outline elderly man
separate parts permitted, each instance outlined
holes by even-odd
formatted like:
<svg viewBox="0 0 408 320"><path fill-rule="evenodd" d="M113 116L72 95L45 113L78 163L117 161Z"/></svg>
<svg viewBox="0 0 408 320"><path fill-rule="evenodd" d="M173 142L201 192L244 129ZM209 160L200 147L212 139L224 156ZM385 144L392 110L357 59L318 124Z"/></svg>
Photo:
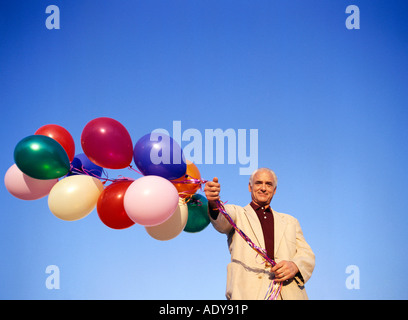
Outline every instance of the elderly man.
<svg viewBox="0 0 408 320"><path fill-rule="evenodd" d="M226 295L227 299L246 299L251 300L264 299L273 278L277 282L282 282L282 288L278 299L307 299L305 284L311 276L315 263L315 255L305 240L298 220L287 214L280 213L271 209L270 203L276 192L277 180L275 173L267 168L260 168L252 173L248 187L253 201L245 207L233 205L225 205L225 209L239 228L258 246L265 249L269 257L277 263L274 267L264 261L237 233L223 215L219 213L215 202L219 200L220 186L217 177L206 183L204 191L208 200L209 213L211 221L216 230L228 235L228 243L232 261L227 266L227 286Z"/></svg>

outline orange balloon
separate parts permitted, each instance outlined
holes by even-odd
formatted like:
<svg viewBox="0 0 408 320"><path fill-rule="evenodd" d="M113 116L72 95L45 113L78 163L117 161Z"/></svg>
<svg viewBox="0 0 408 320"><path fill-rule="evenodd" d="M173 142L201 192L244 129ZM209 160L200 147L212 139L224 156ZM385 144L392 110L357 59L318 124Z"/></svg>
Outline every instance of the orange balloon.
<svg viewBox="0 0 408 320"><path fill-rule="evenodd" d="M185 175L177 179L171 181L176 188L181 198L185 198L194 194L200 189L201 184L199 183L179 183L176 181L186 181L194 179L201 180L201 175L198 168L197 167L194 163L188 160L185 162L187 163L187 167Z"/></svg>

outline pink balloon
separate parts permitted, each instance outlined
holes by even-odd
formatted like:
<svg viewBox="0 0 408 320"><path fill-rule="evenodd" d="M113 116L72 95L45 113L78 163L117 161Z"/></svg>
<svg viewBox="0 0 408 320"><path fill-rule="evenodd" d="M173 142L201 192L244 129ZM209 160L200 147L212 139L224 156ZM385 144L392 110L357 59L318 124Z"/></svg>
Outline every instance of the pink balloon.
<svg viewBox="0 0 408 320"><path fill-rule="evenodd" d="M44 197L49 194L52 188L58 181L58 179L44 180L37 179L30 177L22 172L17 166L18 165L14 164L8 170L5 175L4 182L6 187L10 194L11 194L17 198L24 200L35 200Z"/></svg>
<svg viewBox="0 0 408 320"><path fill-rule="evenodd" d="M177 190L171 182L164 178L152 175L142 177L134 181L128 188L124 197L124 207L127 214L134 222L144 226L153 226L161 224L170 218L177 208L179 200L179 198Z"/></svg>

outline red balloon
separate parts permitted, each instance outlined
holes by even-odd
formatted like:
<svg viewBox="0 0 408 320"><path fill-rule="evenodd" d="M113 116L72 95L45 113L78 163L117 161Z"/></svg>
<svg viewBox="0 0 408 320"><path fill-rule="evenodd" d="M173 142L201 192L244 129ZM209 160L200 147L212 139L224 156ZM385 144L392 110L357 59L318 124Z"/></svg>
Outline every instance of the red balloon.
<svg viewBox="0 0 408 320"><path fill-rule="evenodd" d="M113 119L105 117L101 117L90 121L85 127L81 135L81 142L82 148L87 157L94 163L102 167L110 169L121 169L129 166L133 157L133 146L131 138L125 127L119 122Z"/></svg>
<svg viewBox="0 0 408 320"><path fill-rule="evenodd" d="M131 226L136 223L130 219L126 212L124 208L124 201L123 201L125 193L134 180L128 180L124 181L118 181L114 182L108 186L104 189L99 197L97 204L97 212L99 217L104 224L109 227L113 229L124 229Z"/></svg>
<svg viewBox="0 0 408 320"><path fill-rule="evenodd" d="M42 135L47 136L57 141L63 147L67 154L70 162L74 159L75 153L75 144L73 139L70 133L64 128L58 125L54 124L49 124L41 127L35 132L35 135Z"/></svg>

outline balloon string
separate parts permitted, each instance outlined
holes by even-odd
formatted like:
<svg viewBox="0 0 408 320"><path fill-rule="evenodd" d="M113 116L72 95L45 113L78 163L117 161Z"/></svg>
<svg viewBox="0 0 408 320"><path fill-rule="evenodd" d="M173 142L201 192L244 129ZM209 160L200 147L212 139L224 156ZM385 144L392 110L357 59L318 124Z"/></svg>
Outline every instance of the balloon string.
<svg viewBox="0 0 408 320"><path fill-rule="evenodd" d="M71 163L70 168L70 173L79 174L84 174L98 179L103 181L104 184L109 181L109 182L126 181L130 181L135 180L130 178L124 177L114 179L110 179L107 172L106 172L104 168L102 171L105 177L102 177L92 172L94 170L89 170L81 166L81 169L75 168Z"/></svg>
<svg viewBox="0 0 408 320"><path fill-rule="evenodd" d="M144 175L142 173L135 169L134 169L132 165L130 165L129 164L128 169L133 171L141 175Z"/></svg>
<svg viewBox="0 0 408 320"><path fill-rule="evenodd" d="M123 181L134 181L134 179L126 177L119 175L118 177L120 178L111 179L109 178L108 173L104 168L103 170L103 174L104 174L106 178L104 178L96 176L95 177L100 179L105 181L104 182L104 183L109 182L107 181L114 183L114 182Z"/></svg>
<svg viewBox="0 0 408 320"><path fill-rule="evenodd" d="M249 237L239 228L237 226L231 217L226 211L223 203L218 199L216 202L219 212L223 214L223 215L239 235L246 241L248 245L260 255L268 262L273 266L275 266L276 262L270 258L267 254L266 250L263 249L255 245ZM265 300L276 300L280 293L282 287L282 283L276 283L275 280L272 280L265 296Z"/></svg>
<svg viewBox="0 0 408 320"><path fill-rule="evenodd" d="M267 252L263 249L255 245L247 235L240 229L237 226L225 209L223 204L221 201L217 200L216 202L218 210L224 215L227 220L231 225L250 246L252 248L267 261L273 266L277 263L274 261L269 257L268 258Z"/></svg>
<svg viewBox="0 0 408 320"><path fill-rule="evenodd" d="M281 283L277 283L274 281L272 281L269 285L266 295L265 294L264 300L276 300L282 288L282 281Z"/></svg>
<svg viewBox="0 0 408 320"><path fill-rule="evenodd" d="M189 194L185 196L184 195L183 199L186 204L189 203L192 205L202 206L204 205L202 201L200 199L194 198L194 194ZM184 193L182 192L180 192L179 195Z"/></svg>
<svg viewBox="0 0 408 320"><path fill-rule="evenodd" d="M187 174L183 175L184 180L177 180L183 178L181 177L177 179L169 180L169 181L175 185L180 184L192 184L199 185L201 191L202 189L202 185L206 183L207 181L208 180L197 179ZM179 191L179 196L185 200L184 202L186 203L196 199L192 199L193 195L195 195L188 192L181 191L180 193Z"/></svg>
<svg viewBox="0 0 408 320"><path fill-rule="evenodd" d="M275 266L276 262L270 258L267 254L266 250L263 249L255 245L249 237L240 229L237 226L231 217L227 212L224 207L224 203L219 200L216 201L216 202L218 210L222 213L227 220L231 225L237 232L249 245L252 248L268 262L273 266ZM177 183L196 183L196 184L200 183L202 188L202 184L204 184L209 181L208 180L204 180L198 179L193 178L188 175L185 175L186 178L189 177L191 178L187 180L178 181ZM171 182L175 182L174 180Z"/></svg>
<svg viewBox="0 0 408 320"><path fill-rule="evenodd" d="M180 180L174 179L169 181L176 184L200 184L200 187L207 182L208 182L207 180L197 179L196 179L191 176L187 174L183 176L186 179L184 180Z"/></svg>

